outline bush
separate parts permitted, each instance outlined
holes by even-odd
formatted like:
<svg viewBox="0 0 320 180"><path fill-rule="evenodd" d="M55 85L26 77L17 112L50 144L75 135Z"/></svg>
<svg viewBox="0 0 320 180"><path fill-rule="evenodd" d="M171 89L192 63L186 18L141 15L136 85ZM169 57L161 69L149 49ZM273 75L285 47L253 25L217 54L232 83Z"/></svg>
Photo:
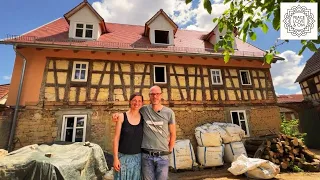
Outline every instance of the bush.
<svg viewBox="0 0 320 180"><path fill-rule="evenodd" d="M297 119L291 120L287 120L283 119L281 125L281 133L286 134L284 135L288 135L292 137L297 137L297 138L302 140L304 143L304 139L306 135L306 133L300 133L299 130L299 120Z"/></svg>

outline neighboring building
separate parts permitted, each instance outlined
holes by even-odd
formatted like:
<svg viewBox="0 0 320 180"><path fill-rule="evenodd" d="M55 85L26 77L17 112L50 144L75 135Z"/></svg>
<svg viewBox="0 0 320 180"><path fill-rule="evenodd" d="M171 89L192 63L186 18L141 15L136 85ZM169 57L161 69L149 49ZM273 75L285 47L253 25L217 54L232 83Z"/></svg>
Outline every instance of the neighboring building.
<svg viewBox="0 0 320 180"><path fill-rule="evenodd" d="M3 105L7 104L6 103L9 91L9 88L10 84L1 84L0 87L0 106Z"/></svg>
<svg viewBox="0 0 320 180"><path fill-rule="evenodd" d="M302 94L293 94L289 95L280 95L277 97L277 101L280 107L280 112L285 119L288 120L299 119L299 115L297 109L298 111L300 103L304 100L304 99Z"/></svg>
<svg viewBox="0 0 320 180"><path fill-rule="evenodd" d="M311 58L307 61L305 66L303 70L298 77L295 82L299 82L303 95L306 100L311 100L320 101L320 47L317 52L315 52Z"/></svg>
<svg viewBox="0 0 320 180"><path fill-rule="evenodd" d="M163 10L158 11L150 20L146 19L146 26L110 23L105 23L103 18L85 1L60 18L22 35L10 37L0 43L16 45L16 57L7 105L15 106L23 62L21 54L26 58L26 66L20 104L25 108L20 112L15 137L19 139L23 146L27 144L57 141L89 141L97 143L107 150L111 150L114 131L114 124L111 120L111 113L119 111L124 111L128 109L128 99L131 93L138 91L143 93L147 105L149 101L148 90L153 85L159 85L163 91L163 104L172 108L176 114L178 138L189 138L195 144L194 131L195 127L204 123L214 121L235 123L241 126L245 131L247 136L255 136L265 133L269 130L278 131L280 127L280 116L270 71L271 65L264 63L264 51L236 38L234 46L236 50L228 63L224 63L222 52L213 52L213 46L224 34L218 32L217 28L210 32L204 32L178 29L178 27ZM274 62L283 58L275 57Z"/></svg>
<svg viewBox="0 0 320 180"><path fill-rule="evenodd" d="M306 140L306 144L311 148L315 148L320 149L320 144L319 133L316 127L320 127L320 47L311 57L307 62L303 70L296 80L296 82L299 82L304 98L307 101L303 104L300 109L299 116L301 131L307 133Z"/></svg>

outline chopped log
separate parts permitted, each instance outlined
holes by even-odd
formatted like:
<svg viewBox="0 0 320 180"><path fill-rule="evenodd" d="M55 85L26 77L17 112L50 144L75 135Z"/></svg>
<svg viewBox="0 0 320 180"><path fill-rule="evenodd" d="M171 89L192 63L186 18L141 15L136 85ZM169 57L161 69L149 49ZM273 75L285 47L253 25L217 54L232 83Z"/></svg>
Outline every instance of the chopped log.
<svg viewBox="0 0 320 180"><path fill-rule="evenodd" d="M286 170L288 168L289 164L287 161L282 161L280 164L281 168Z"/></svg>
<svg viewBox="0 0 320 180"><path fill-rule="evenodd" d="M297 146L299 146L299 142L297 138L294 137L291 141L290 145Z"/></svg>
<svg viewBox="0 0 320 180"><path fill-rule="evenodd" d="M307 149L303 149L302 152L303 153L305 158L308 162L312 162L314 158L315 159L319 159L314 153Z"/></svg>
<svg viewBox="0 0 320 180"><path fill-rule="evenodd" d="M266 143L267 147L271 147L271 143L272 144L270 140L267 140Z"/></svg>
<svg viewBox="0 0 320 180"><path fill-rule="evenodd" d="M277 164L281 164L280 163L279 159L275 159L275 163Z"/></svg>
<svg viewBox="0 0 320 180"><path fill-rule="evenodd" d="M309 162L306 162L302 163L302 169L310 172L319 172L320 170L320 164L316 162L308 163Z"/></svg>
<svg viewBox="0 0 320 180"><path fill-rule="evenodd" d="M295 148L290 151L290 152L294 154L295 155L299 155L299 150L300 152L299 148Z"/></svg>
<svg viewBox="0 0 320 180"><path fill-rule="evenodd" d="M289 151L293 150L292 149L289 145L285 145L285 149L287 149Z"/></svg>

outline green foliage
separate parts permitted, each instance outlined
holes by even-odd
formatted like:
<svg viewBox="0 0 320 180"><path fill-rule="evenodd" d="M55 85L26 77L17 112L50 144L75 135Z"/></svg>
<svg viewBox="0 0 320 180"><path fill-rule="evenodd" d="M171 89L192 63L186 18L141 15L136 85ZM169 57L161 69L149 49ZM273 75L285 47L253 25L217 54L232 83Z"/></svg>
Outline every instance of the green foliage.
<svg viewBox="0 0 320 180"><path fill-rule="evenodd" d="M294 173L295 172L303 172L305 171L297 166L298 165L293 165L292 169Z"/></svg>
<svg viewBox="0 0 320 180"><path fill-rule="evenodd" d="M287 135L294 137L298 137L297 138L302 140L303 142L306 135L306 133L300 133L298 127L299 129L299 121L298 119L290 120L285 120L285 119L282 115L282 120L283 118L281 125L281 132L286 135Z"/></svg>
<svg viewBox="0 0 320 180"><path fill-rule="evenodd" d="M224 4L229 4L229 8L218 18L213 19L213 22L218 24L219 29L220 33L223 29L226 29L227 33L233 33L235 27L241 35L244 42L248 41L247 40L247 36L249 35L250 39L254 41L258 38L257 37L253 30L256 28L260 28L264 33L268 32L269 28L265 22L272 22L272 26L277 32L280 28L280 2L317 2L317 0L270 0L264 1L264 3L260 0L253 0L249 1L245 0L224 0ZM224 39L222 43L218 43L218 47L215 47L215 50L222 48L224 51L225 59L226 64L229 60L230 54L234 53L233 45L234 43L234 36L230 36L227 40ZM317 40L301 40L301 48L299 52L300 56L304 51L307 48L312 51L317 51L316 44L320 44L320 34ZM278 41L274 45L270 47L265 56L265 61L270 64L274 56L274 55L278 53L276 50L277 46L281 45L289 41L286 40L280 44L276 44ZM212 11L212 5L210 0L204 0L203 5L210 15ZM320 13L318 13L318 28L320 32ZM187 5L193 0L186 0Z"/></svg>

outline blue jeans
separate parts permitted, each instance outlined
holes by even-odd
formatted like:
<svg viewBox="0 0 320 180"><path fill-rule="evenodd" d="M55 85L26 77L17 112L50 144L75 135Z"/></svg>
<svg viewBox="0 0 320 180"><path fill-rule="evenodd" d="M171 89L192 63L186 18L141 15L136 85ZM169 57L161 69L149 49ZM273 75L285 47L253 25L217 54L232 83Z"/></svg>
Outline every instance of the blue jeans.
<svg viewBox="0 0 320 180"><path fill-rule="evenodd" d="M166 180L168 179L169 161L169 157L168 155L160 156L152 156L148 154L142 153L142 171L143 179L146 180Z"/></svg>

